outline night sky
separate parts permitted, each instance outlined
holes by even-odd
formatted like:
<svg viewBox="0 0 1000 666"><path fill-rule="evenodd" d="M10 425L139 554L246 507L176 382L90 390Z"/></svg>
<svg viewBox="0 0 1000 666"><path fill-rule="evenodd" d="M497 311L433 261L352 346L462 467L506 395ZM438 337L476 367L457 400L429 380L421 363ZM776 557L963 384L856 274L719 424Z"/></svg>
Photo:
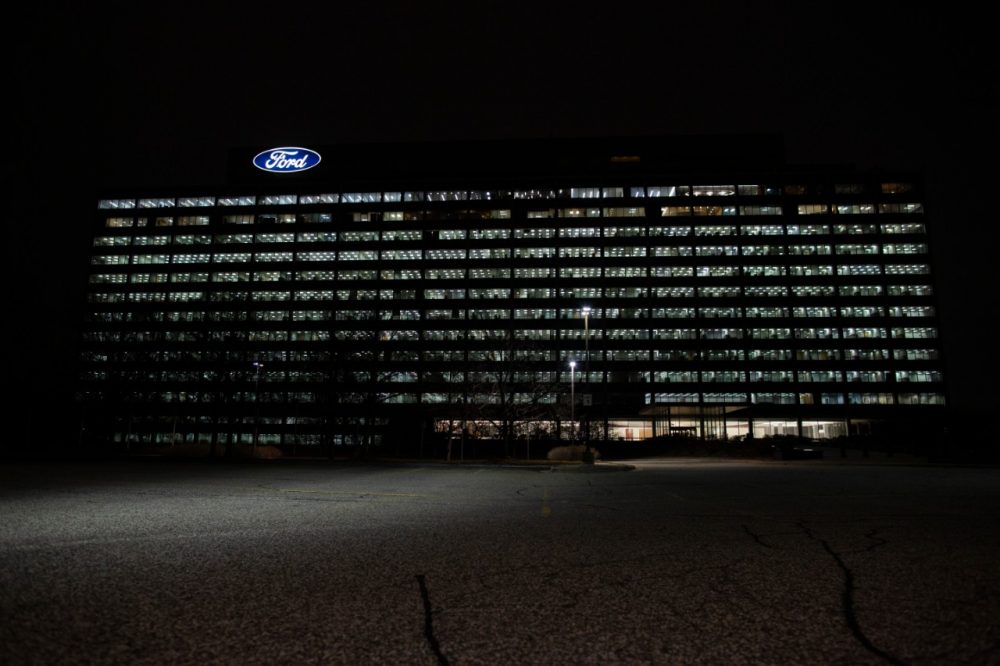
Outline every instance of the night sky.
<svg viewBox="0 0 1000 666"><path fill-rule="evenodd" d="M995 337L986 323L997 303L992 230L998 223L998 61L993 22L959 5L921 9L914 3L668 3L543 3L482 2L471 3L306 3L285 2L256 11L241 3L109 3L29 10L7 24L15 40L7 61L14 87L7 98L16 115L5 170L15 204L7 253L15 281L6 323L16 333L8 368L27 408L39 400L59 400L72 380L93 211L102 188L222 184L230 146L315 145L366 142L751 132L782 132L790 163L830 163L920 170L927 182L932 241L953 404L966 409L993 410L998 401Z"/></svg>

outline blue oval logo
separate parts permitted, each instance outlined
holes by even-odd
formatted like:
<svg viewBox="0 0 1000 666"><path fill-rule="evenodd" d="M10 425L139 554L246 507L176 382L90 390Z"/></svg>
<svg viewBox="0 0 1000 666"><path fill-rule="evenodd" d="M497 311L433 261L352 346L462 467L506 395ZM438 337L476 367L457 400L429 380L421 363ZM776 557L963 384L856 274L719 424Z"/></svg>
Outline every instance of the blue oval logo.
<svg viewBox="0 0 1000 666"><path fill-rule="evenodd" d="M304 171L317 166L321 160L321 156L316 152L309 149L298 147L280 147L263 151L253 158L253 165L262 170L275 173L288 173Z"/></svg>

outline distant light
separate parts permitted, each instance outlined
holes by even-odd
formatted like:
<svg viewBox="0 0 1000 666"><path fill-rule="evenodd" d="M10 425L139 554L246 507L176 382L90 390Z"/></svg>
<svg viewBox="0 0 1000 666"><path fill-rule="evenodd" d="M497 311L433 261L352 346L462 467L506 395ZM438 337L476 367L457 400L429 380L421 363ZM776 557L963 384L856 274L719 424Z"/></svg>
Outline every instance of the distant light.
<svg viewBox="0 0 1000 666"><path fill-rule="evenodd" d="M573 369L576 367L576 362L574 361L570 361L569 364L570 368Z"/></svg>
<svg viewBox="0 0 1000 666"><path fill-rule="evenodd" d="M625 163L640 162L642 158L638 155L616 155L611 157L611 162L616 163Z"/></svg>
<svg viewBox="0 0 1000 666"><path fill-rule="evenodd" d="M591 307L589 306L583 306L582 311L583 315L589 315L591 311Z"/></svg>

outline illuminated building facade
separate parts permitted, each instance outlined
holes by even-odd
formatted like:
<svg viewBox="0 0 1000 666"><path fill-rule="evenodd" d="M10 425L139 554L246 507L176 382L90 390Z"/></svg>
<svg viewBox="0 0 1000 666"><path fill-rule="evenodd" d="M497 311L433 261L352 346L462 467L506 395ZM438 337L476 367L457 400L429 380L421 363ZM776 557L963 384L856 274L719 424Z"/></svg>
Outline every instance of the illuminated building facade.
<svg viewBox="0 0 1000 666"><path fill-rule="evenodd" d="M255 150L235 151L228 185L165 193L114 193L97 203L78 397L88 437L132 447L201 442L219 449L238 444L296 448L384 441L414 442L463 430L470 437L632 439L674 434L723 439L780 434L827 438L867 431L872 423L917 418L942 409L945 394L921 184L909 175L858 172L850 168L797 168L783 164L780 142L768 137L332 147L299 172L271 173L252 167Z"/></svg>

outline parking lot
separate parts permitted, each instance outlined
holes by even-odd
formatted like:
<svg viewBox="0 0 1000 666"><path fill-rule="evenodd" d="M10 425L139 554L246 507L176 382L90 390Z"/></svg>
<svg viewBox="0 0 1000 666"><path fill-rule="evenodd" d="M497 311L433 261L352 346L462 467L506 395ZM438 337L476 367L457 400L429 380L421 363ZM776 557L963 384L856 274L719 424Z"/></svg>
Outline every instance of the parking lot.
<svg viewBox="0 0 1000 666"><path fill-rule="evenodd" d="M580 471L446 465L274 462L235 464L147 461L63 465L7 464L0 469L0 663L567 663L894 663L979 664L1000 662L1000 523L1000 469L869 463L691 460L635 461L635 471Z"/></svg>

